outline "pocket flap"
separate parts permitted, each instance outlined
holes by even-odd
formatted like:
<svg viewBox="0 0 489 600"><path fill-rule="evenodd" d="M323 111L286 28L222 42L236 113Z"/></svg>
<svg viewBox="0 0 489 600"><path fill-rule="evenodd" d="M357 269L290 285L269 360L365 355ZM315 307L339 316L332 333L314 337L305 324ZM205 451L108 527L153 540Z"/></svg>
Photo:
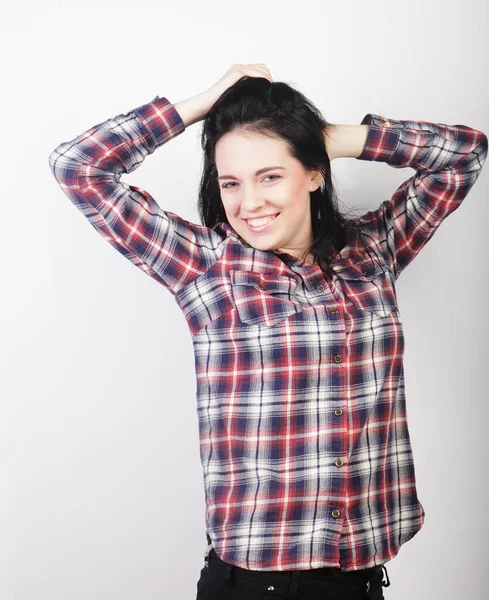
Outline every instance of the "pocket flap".
<svg viewBox="0 0 489 600"><path fill-rule="evenodd" d="M381 317L387 317L394 311L398 313L395 286L389 271L378 266L366 272L356 269L349 269L343 278L344 279L343 286L345 297L362 312L375 314ZM342 278L342 272L337 275Z"/></svg>
<svg viewBox="0 0 489 600"><path fill-rule="evenodd" d="M355 280L370 281L378 276L382 273L385 273L387 268L376 262L370 260L366 260L360 263L356 263L342 269L334 270L338 277L349 280Z"/></svg>
<svg viewBox="0 0 489 600"><path fill-rule="evenodd" d="M296 280L292 277L285 275L279 275L268 273L262 273L250 271L230 270L230 277L233 285L245 285L253 287L260 291L264 291L271 294L285 294L289 295L294 294L297 284Z"/></svg>
<svg viewBox="0 0 489 600"><path fill-rule="evenodd" d="M287 275L281 275L238 270L230 270L230 277L233 297L240 320L244 323L254 325L274 326L288 317L302 311L302 307L295 294L297 282L294 278Z"/></svg>

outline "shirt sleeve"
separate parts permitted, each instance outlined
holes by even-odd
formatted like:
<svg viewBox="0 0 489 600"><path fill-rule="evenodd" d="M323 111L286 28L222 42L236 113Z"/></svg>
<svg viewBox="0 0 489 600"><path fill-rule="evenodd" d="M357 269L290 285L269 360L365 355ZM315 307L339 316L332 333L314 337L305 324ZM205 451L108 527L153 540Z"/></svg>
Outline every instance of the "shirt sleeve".
<svg viewBox="0 0 489 600"><path fill-rule="evenodd" d="M134 171L148 155L185 130L184 123L173 105L165 98L156 96L153 101L94 126L72 140L61 144L52 151L49 157L49 165L54 176L64 193L104 238L128 260L174 293L210 268L218 259L218 248L223 240L215 230L188 221L171 212L162 210L148 191L121 181L121 175Z"/></svg>
<svg viewBox="0 0 489 600"><path fill-rule="evenodd" d="M390 261L390 269L396 279L429 240L446 217L456 209L467 195L479 176L487 155L488 140L484 132L462 125L451 125L420 121L396 120L368 113L360 123L370 125L363 151L356 159L384 162L395 168L411 167L417 172L399 186L390 200L383 201L377 210L368 212L358 219L366 225L371 224L385 249Z"/></svg>

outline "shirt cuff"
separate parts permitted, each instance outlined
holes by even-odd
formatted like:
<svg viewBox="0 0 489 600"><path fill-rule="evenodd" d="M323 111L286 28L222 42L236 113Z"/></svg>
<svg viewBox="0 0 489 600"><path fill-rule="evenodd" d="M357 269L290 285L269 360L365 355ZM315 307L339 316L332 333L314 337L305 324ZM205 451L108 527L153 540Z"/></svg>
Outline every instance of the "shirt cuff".
<svg viewBox="0 0 489 600"><path fill-rule="evenodd" d="M369 129L366 141L363 150L356 160L363 160L385 162L392 162L392 159L398 147L400 138L400 133L404 125L400 120L391 119L377 114L369 113L365 115L360 124L365 124L369 125Z"/></svg>
<svg viewBox="0 0 489 600"><path fill-rule="evenodd" d="M171 138L176 136L185 131L185 125L178 112L170 101L165 97L156 96L152 101L133 110L132 113L136 115L145 131L148 133L155 147L160 146Z"/></svg>

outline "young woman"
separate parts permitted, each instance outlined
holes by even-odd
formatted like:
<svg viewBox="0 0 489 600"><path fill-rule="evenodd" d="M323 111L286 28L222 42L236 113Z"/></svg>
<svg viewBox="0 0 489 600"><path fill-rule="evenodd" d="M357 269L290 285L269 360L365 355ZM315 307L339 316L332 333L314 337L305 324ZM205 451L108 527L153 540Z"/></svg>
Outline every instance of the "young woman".
<svg viewBox="0 0 489 600"><path fill-rule="evenodd" d="M405 403L403 365L404 339L394 283L448 215L458 208L479 176L487 154L487 135L468 126L393 119L368 113L359 125L329 125L308 99L287 84L274 81L265 65L233 65L216 84L198 96L173 104L164 96L95 126L68 142L60 144L49 156L51 170L65 194L113 247L173 294L189 325L195 355L198 419L206 505L207 554L197 586L197 600L284 598L382 598L389 581L385 565L421 528L426 514L418 499ZM200 225L161 208L146 190L120 182L122 174L134 171L147 156L201 119L204 164L198 203ZM340 213L331 179L330 161L341 156L386 163L395 168L410 167L417 171L375 210L349 220Z"/></svg>

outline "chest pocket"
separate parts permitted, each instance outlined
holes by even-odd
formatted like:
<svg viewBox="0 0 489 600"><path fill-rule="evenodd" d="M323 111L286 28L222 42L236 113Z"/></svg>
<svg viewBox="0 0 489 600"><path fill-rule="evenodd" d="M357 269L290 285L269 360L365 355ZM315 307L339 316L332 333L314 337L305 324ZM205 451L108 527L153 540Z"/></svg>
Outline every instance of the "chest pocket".
<svg viewBox="0 0 489 600"><path fill-rule="evenodd" d="M375 267L370 266L366 267L362 265L351 267L342 272L338 272L337 275L343 282L344 294L346 299L352 303L357 309L363 313L376 315L380 317L387 317L392 313L398 310L395 286L394 282L387 268L376 264Z"/></svg>
<svg viewBox="0 0 489 600"><path fill-rule="evenodd" d="M295 295L297 282L293 277L248 271L230 270L233 298L240 320L244 323L272 326L292 315L302 311L302 307Z"/></svg>

